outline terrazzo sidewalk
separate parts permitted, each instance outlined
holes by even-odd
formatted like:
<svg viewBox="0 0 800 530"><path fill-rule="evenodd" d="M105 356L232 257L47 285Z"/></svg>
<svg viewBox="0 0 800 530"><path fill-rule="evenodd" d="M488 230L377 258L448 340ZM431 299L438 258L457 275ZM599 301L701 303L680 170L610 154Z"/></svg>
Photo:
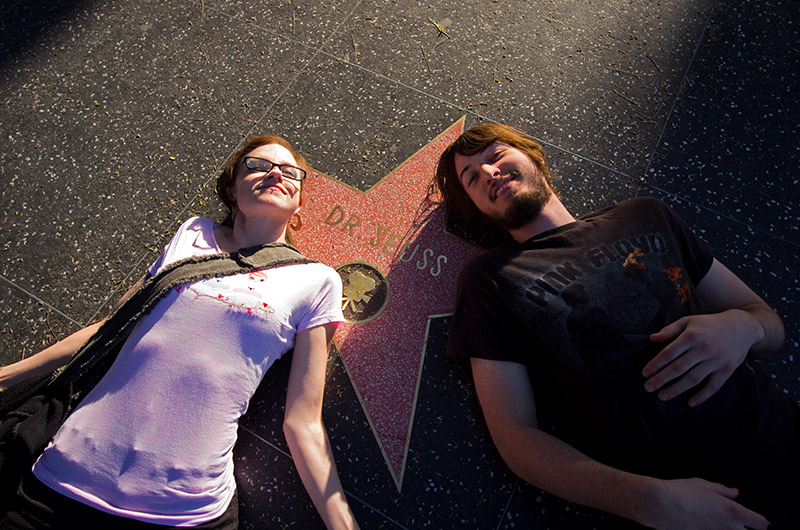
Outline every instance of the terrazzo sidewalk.
<svg viewBox="0 0 800 530"><path fill-rule="evenodd" d="M0 257L0 350L3 364L33 353L102 316L157 255L179 224L191 215L222 217L213 195L215 172L248 132L280 133L308 154L320 189L318 214L310 213L303 232L315 241L326 225L335 231L326 246L349 245L364 254L397 249L410 225L424 234L430 261L411 271L447 293L455 272L434 273L437 256L468 256L472 250L447 246L418 218L388 215L418 202L436 159L437 141L457 128L495 120L520 127L542 142L566 204L577 216L631 197L646 195L665 199L713 248L716 256L765 298L785 321L788 342L780 354L758 363L794 400L800 400L799 256L800 104L800 11L794 1L524 1L298 0L258 1L10 0L0 4L0 99L2 250ZM448 321L444 295L423 306L428 287L420 287L418 315L398 315L399 342L422 341L371 380L381 362L339 351L330 358L324 417L345 489L362 528L582 529L619 527L616 519L557 499L517 479L501 461L486 431L466 363L442 356ZM242 420L236 458L243 528L323 527L294 469L281 429L288 363L277 362ZM369 331L380 339L396 329ZM377 282L383 272L360 271ZM387 382L397 393L373 389Z"/></svg>

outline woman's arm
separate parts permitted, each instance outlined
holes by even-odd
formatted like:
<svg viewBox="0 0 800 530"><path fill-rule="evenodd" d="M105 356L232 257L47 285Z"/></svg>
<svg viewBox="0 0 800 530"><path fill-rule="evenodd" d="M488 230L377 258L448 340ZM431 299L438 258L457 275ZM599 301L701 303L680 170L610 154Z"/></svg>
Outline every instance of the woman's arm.
<svg viewBox="0 0 800 530"><path fill-rule="evenodd" d="M34 355L28 357L10 365L0 368L0 392L29 377L51 372L66 364L74 353L97 331L103 320L83 328Z"/></svg>
<svg viewBox="0 0 800 530"><path fill-rule="evenodd" d="M0 392L29 377L51 372L66 364L71 358L99 328L105 320L104 319L85 327L39 352L13 364L0 368ZM125 293L113 308L112 313L136 292L143 285L144 277Z"/></svg>
<svg viewBox="0 0 800 530"><path fill-rule="evenodd" d="M336 328L335 323L307 329L297 335L288 386L283 430L296 467L305 487L327 528L346 529L359 528L345 498L322 419L322 404L329 346Z"/></svg>

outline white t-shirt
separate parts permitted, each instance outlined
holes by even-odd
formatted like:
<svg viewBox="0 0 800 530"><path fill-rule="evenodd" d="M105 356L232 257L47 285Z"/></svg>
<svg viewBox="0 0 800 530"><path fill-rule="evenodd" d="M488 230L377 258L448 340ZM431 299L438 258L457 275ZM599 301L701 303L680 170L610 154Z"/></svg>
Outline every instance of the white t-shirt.
<svg viewBox="0 0 800 530"><path fill-rule="evenodd" d="M200 281L175 288L157 303L154 309L134 329L108 373L73 412L40 457L33 469L37 478L57 492L106 512L152 523L176 526L192 526L213 520L223 514L235 491L232 450L237 438L237 423L268 367L293 347L296 334L312 327L343 320L341 309L341 282L335 270L317 263L283 266L262 271ZM170 262L190 256L219 253L213 234L213 221L194 217L183 224L150 270L153 275Z"/></svg>

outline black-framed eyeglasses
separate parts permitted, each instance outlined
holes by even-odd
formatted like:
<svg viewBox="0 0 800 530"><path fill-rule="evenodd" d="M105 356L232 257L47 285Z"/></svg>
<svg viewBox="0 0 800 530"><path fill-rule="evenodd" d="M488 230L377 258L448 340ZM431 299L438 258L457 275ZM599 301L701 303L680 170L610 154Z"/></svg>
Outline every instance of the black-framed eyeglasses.
<svg viewBox="0 0 800 530"><path fill-rule="evenodd" d="M251 170L267 172L271 171L273 167L278 167L283 177L298 181L303 181L307 175L306 171L293 165L285 164L278 164L266 159L254 157L244 157L244 164L246 168Z"/></svg>

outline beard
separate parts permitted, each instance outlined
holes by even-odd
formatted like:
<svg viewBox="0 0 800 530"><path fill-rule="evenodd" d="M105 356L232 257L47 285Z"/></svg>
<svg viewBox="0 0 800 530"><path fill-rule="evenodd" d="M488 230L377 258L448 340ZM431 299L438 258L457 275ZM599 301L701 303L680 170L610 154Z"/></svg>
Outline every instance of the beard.
<svg viewBox="0 0 800 530"><path fill-rule="evenodd" d="M493 220L507 230L514 230L519 229L539 216L550 198L551 191L546 184L543 177L534 171L525 171L513 170L509 173L517 178L521 176L523 181L527 183L529 188L513 197L505 211Z"/></svg>

